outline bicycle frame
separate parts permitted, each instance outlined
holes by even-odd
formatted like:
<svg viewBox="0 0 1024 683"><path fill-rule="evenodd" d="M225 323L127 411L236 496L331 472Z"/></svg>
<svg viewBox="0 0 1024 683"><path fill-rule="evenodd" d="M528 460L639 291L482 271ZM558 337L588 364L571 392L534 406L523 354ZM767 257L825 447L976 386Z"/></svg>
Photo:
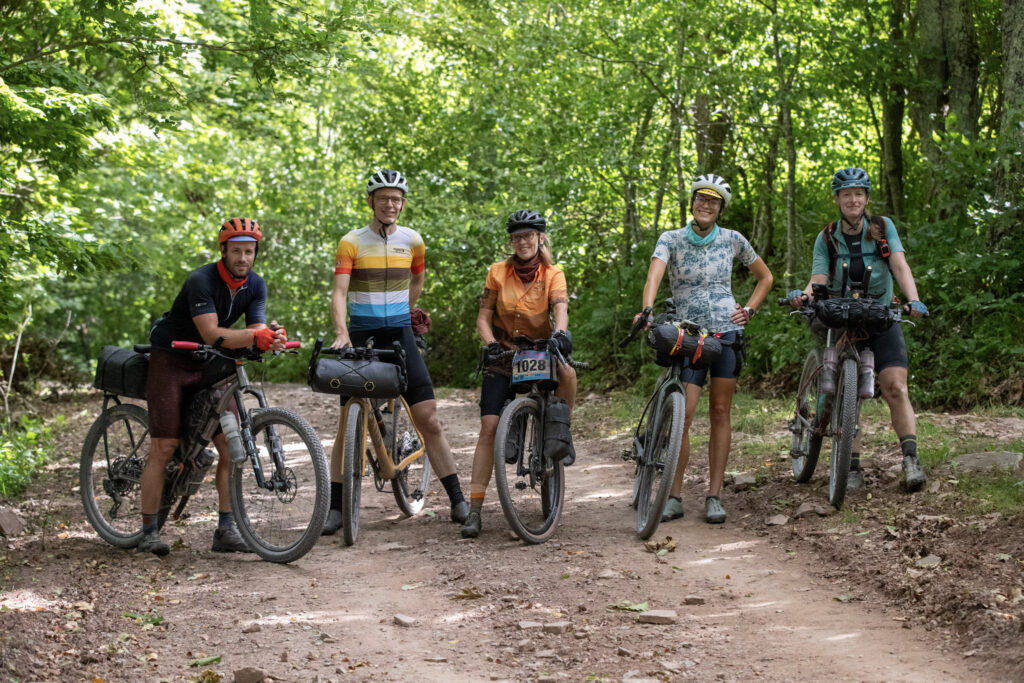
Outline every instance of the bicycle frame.
<svg viewBox="0 0 1024 683"><path fill-rule="evenodd" d="M363 430L370 438L374 454L369 453L365 438L359 446L360 467L365 476L368 461L377 476L384 480L393 480L398 473L406 469L414 462L425 454L424 439L418 428L412 420L408 405L403 396L396 399L387 399L387 407L393 415L396 401L400 401L417 435L420 447L396 465L388 455L387 446L375 415L379 409L371 399L353 397L343 404L336 438L338 443L345 443L348 412L350 405L359 404L362 409ZM370 419L372 414L375 419Z"/></svg>
<svg viewBox="0 0 1024 683"><path fill-rule="evenodd" d="M685 363L678 361L664 371L637 424L637 431L644 420L644 416L653 409L653 421L648 423L647 434L657 434L661 426L662 407L666 398L669 394L677 391L681 393L685 401L686 393L682 377ZM639 435L636 430L634 434L633 445L636 450L638 462L644 462L646 450L646 435Z"/></svg>

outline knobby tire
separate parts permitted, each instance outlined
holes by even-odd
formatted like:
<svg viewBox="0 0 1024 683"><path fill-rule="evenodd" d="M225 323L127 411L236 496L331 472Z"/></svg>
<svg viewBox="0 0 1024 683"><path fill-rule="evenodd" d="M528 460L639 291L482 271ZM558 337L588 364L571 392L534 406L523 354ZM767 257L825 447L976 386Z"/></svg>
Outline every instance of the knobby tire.
<svg viewBox="0 0 1024 683"><path fill-rule="evenodd" d="M818 429L824 416L825 409L820 390L820 376L823 352L820 348L810 351L805 361L798 386L797 411L810 422L808 426L801 426L799 434L794 434L791 462L794 477L797 482L805 483L811 479L818 461L823 439Z"/></svg>
<svg viewBox="0 0 1024 683"><path fill-rule="evenodd" d="M666 500L674 478L682 443L685 414L685 400L681 392L671 391L662 403L656 433L647 439L645 451L637 475L640 479L636 515L636 530L641 539L647 539L654 533L660 522Z"/></svg>
<svg viewBox="0 0 1024 683"><path fill-rule="evenodd" d="M836 384L836 395L833 402L832 424L833 428L832 456L830 466L829 489L829 501L836 509L840 509L845 499L853 445L858 427L859 411L858 388L858 367L855 359L847 358L841 364Z"/></svg>

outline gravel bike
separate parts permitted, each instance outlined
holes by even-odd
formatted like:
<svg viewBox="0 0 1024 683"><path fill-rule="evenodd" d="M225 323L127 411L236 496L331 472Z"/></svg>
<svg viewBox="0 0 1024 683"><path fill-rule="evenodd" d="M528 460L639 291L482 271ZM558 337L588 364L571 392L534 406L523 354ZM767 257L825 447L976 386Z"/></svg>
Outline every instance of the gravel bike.
<svg viewBox="0 0 1024 683"><path fill-rule="evenodd" d="M839 510L845 498L853 446L858 432L861 402L874 394L874 357L869 349L857 350L857 343L868 338L869 333L886 331L892 324L904 322L898 306L882 304L865 296L858 285L848 286L845 263L841 290L830 292L824 284L812 285L813 300L792 313L805 316L809 322L816 321L827 329L824 346L810 350L805 360L798 387L795 412L787 425L793 437L790 452L793 475L797 482L805 483L810 480L817 464L824 436L833 438L829 470L828 501ZM871 267L867 267L864 281L869 283ZM788 306L790 300L783 298L779 302Z"/></svg>
<svg viewBox="0 0 1024 683"><path fill-rule="evenodd" d="M339 382L330 393L339 393L342 407L334 449L341 449L343 490L342 499L342 530L346 545L353 545L358 538L362 483L369 465L377 491L383 492L389 485L399 508L406 517L419 513L425 505L431 471L422 436L411 418L408 404L400 394L405 385L406 359L404 349L396 342L391 349L375 349L370 342L366 347L325 348L318 338L310 363L311 378L321 356L338 356L341 375L330 379ZM371 447L367 449L367 436Z"/></svg>
<svg viewBox="0 0 1024 683"><path fill-rule="evenodd" d="M223 424L232 453L231 502L239 532L255 553L268 562L287 563L304 556L317 541L327 516L330 490L327 463L319 437L306 420L290 410L269 407L263 391L250 383L244 363L262 361L262 352L254 348L229 350L196 343L175 341L172 346L204 362L201 386L187 404L180 442L167 466L157 524L162 528L169 516L176 520L188 515L183 511L190 497L196 493L216 455L206 447ZM134 548L141 538L141 478L150 450L147 410L141 406L120 401L124 391L107 384L104 388L103 410L89 430L83 446L80 464L80 492L88 521L104 540L119 548ZM255 397L258 406L244 410L244 395ZM149 353L150 345L135 345L136 354ZM145 391L134 390L129 397L145 398ZM300 342L287 342L286 348L298 347ZM232 399L238 408L237 415L231 410Z"/></svg>
<svg viewBox="0 0 1024 683"><path fill-rule="evenodd" d="M635 467L631 505L636 511L635 522L637 534L643 539L650 538L658 527L674 477L682 444L685 414L685 391L681 376L686 363L684 356L677 356L659 379L651 397L648 401L633 434L631 446L622 453L623 459L634 463ZM647 327L652 308L646 306L627 336L618 345L623 348Z"/></svg>
<svg viewBox="0 0 1024 683"><path fill-rule="evenodd" d="M519 347L505 352L493 360L495 364L509 365L511 372L511 386L515 393L522 394L505 405L500 415L496 431L494 461L495 484L504 516L512 529L524 541L531 544L543 543L554 534L564 506L564 462L569 442L569 408L566 402L553 395L558 385L557 368L560 362L575 368L586 368L588 364L565 358L551 339L531 340L520 336L512 341ZM561 445L562 453L554 453Z"/></svg>

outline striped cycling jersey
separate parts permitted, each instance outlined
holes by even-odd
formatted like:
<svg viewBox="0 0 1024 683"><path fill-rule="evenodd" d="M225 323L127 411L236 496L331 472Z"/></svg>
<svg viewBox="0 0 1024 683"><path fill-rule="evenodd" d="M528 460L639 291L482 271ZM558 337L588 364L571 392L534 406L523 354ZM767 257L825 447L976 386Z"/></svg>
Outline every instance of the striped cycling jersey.
<svg viewBox="0 0 1024 683"><path fill-rule="evenodd" d="M346 274L351 276L348 292L348 299L350 319L348 328L353 331L407 326L411 324L409 293L411 276L425 270L425 246L420 234L409 228L397 226L394 232L383 238L369 226L347 233L339 242L336 254L335 275Z"/></svg>

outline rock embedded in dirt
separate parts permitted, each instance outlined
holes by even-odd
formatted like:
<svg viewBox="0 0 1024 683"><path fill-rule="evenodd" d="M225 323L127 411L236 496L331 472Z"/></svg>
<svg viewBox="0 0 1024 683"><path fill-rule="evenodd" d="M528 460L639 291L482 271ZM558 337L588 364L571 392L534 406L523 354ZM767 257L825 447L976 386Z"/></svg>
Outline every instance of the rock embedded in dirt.
<svg viewBox="0 0 1024 683"><path fill-rule="evenodd" d="M598 575L597 579L617 579L622 578L622 574L615 570L610 568L606 568Z"/></svg>
<svg viewBox="0 0 1024 683"><path fill-rule="evenodd" d="M233 681L235 683L261 683L267 679L267 674L258 668L252 667L245 667L235 671Z"/></svg>
<svg viewBox="0 0 1024 683"><path fill-rule="evenodd" d="M702 605L706 602L704 598L700 596L694 595L687 595L684 599L684 604L689 605Z"/></svg>
<svg viewBox="0 0 1024 683"><path fill-rule="evenodd" d="M738 492L747 490L756 485L756 476L753 474L748 472L744 472L735 475L733 479L733 489Z"/></svg>
<svg viewBox="0 0 1024 683"><path fill-rule="evenodd" d="M261 627L259 623L254 623L247 626L242 629L242 633L247 634L259 632L261 631Z"/></svg>
<svg viewBox="0 0 1024 683"><path fill-rule="evenodd" d="M788 516L780 514L767 518L764 523L768 526L783 526L789 522Z"/></svg>
<svg viewBox="0 0 1024 683"><path fill-rule="evenodd" d="M539 622L527 621L520 621L518 625L519 630L525 631L543 629L545 625Z"/></svg>
<svg viewBox="0 0 1024 683"><path fill-rule="evenodd" d="M810 502L806 502L801 504L794 515L795 518L798 519L814 515L821 517L827 516L834 510L831 506L827 508L824 506Z"/></svg>
<svg viewBox="0 0 1024 683"><path fill-rule="evenodd" d="M0 535L10 538L20 535L24 529L24 524L17 514L10 508L0 508Z"/></svg>
<svg viewBox="0 0 1024 683"><path fill-rule="evenodd" d="M637 623L660 624L675 624L678 620L678 614L673 610L652 610L639 614Z"/></svg>
<svg viewBox="0 0 1024 683"><path fill-rule="evenodd" d="M933 568L939 566L941 563L941 558L933 554L931 554L917 561L916 566L922 568Z"/></svg>
<svg viewBox="0 0 1024 683"><path fill-rule="evenodd" d="M410 628L416 625L417 621L414 617L409 616L402 614L394 614L393 620L395 624L401 627Z"/></svg>
<svg viewBox="0 0 1024 683"><path fill-rule="evenodd" d="M543 625L543 633L560 634L567 632L571 627L571 623L568 621L557 621Z"/></svg>
<svg viewBox="0 0 1024 683"><path fill-rule="evenodd" d="M1019 452L1001 451L994 451L959 455L952 461L958 472L986 472L994 469L1007 470L1015 470L1020 469L1024 458L1024 454Z"/></svg>

